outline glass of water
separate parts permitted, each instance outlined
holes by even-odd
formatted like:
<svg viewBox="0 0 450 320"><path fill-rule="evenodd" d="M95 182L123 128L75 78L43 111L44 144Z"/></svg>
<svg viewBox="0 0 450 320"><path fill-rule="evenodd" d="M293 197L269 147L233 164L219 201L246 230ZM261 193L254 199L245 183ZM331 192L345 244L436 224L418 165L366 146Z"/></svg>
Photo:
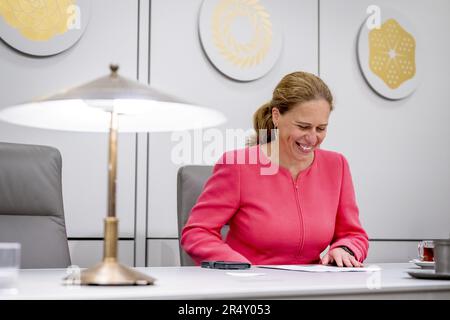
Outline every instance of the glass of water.
<svg viewBox="0 0 450 320"><path fill-rule="evenodd" d="M19 272L20 267L21 243L0 243L0 294L3 293L12 292L16 290L17 280Z"/></svg>

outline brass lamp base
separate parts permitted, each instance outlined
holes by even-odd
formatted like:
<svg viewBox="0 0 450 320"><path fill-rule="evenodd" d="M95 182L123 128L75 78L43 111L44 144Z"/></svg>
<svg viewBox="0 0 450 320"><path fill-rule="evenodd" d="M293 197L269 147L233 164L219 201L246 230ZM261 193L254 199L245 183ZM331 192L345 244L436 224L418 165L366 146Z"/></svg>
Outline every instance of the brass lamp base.
<svg viewBox="0 0 450 320"><path fill-rule="evenodd" d="M155 278L149 276L139 272L118 262L117 256L118 230L118 219L115 217L105 217L105 224L104 256L103 261L81 272L79 279L79 284L84 285L120 286L133 285L150 285L154 283Z"/></svg>
<svg viewBox="0 0 450 320"><path fill-rule="evenodd" d="M81 285L108 285L112 286L129 285L150 285L154 283L155 279L150 276L141 273L119 263L115 260L105 260L92 267L81 272Z"/></svg>

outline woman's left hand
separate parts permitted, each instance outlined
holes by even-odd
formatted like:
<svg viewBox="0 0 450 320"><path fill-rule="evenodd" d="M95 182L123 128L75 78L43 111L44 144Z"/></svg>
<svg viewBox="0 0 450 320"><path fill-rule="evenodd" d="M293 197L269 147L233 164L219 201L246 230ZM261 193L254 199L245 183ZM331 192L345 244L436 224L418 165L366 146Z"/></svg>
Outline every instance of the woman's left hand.
<svg viewBox="0 0 450 320"><path fill-rule="evenodd" d="M356 260L356 258L349 253L347 252L343 249L338 247L333 249L329 251L325 255L321 260L321 264L326 265L334 263L339 267L363 267L363 264Z"/></svg>

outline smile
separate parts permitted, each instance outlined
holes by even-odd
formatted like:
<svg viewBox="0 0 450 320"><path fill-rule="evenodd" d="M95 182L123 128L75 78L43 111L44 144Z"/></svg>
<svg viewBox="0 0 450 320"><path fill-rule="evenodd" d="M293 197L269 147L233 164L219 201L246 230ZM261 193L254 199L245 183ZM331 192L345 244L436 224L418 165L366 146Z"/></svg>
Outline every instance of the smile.
<svg viewBox="0 0 450 320"><path fill-rule="evenodd" d="M312 150L313 146L307 145L302 144L298 142L295 142L297 146L302 150L300 151L307 152L308 152Z"/></svg>

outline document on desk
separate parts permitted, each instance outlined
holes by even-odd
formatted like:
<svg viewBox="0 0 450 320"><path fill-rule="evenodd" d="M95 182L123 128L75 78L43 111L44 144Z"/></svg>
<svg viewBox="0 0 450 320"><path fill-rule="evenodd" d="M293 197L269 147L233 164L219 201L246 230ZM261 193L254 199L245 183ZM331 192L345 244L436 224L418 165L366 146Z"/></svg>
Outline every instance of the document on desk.
<svg viewBox="0 0 450 320"><path fill-rule="evenodd" d="M260 265L257 267L263 268L276 269L293 271L312 272L318 273L325 272L374 272L379 271L382 269L376 265L364 267L342 267L323 265L313 264L315 265Z"/></svg>

